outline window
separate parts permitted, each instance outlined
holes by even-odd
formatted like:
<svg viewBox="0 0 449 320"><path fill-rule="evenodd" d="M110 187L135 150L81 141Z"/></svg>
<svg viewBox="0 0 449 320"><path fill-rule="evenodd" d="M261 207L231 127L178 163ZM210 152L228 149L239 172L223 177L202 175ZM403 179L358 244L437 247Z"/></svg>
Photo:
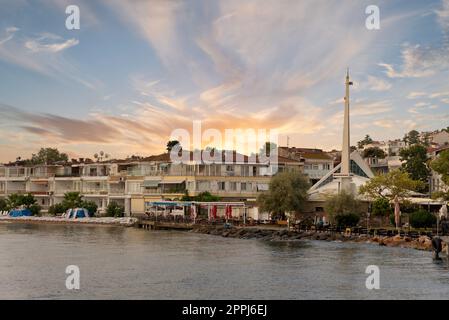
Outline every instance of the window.
<svg viewBox="0 0 449 320"><path fill-rule="evenodd" d="M312 168L314 170L319 170L319 166L317 165L313 165Z"/></svg>
<svg viewBox="0 0 449 320"><path fill-rule="evenodd" d="M237 189L237 183L235 182L230 182L230 190L232 191L236 191Z"/></svg>
<svg viewBox="0 0 449 320"><path fill-rule="evenodd" d="M226 167L226 171L231 172L235 171L234 170L234 166L230 165L227 165Z"/></svg>
<svg viewBox="0 0 449 320"><path fill-rule="evenodd" d="M246 191L247 189L247 183L243 182L241 184L241 191Z"/></svg>
<svg viewBox="0 0 449 320"><path fill-rule="evenodd" d="M220 191L224 191L225 189L225 182L219 182L218 185Z"/></svg>

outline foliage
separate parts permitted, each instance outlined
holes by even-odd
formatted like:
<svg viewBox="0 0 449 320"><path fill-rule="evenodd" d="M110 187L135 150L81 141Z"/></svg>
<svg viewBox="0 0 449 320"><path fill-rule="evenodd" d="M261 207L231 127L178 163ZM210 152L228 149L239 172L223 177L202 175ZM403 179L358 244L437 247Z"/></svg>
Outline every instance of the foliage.
<svg viewBox="0 0 449 320"><path fill-rule="evenodd" d="M419 132L415 130L411 130L410 132L405 135L403 141L410 145L418 144L420 143Z"/></svg>
<svg viewBox="0 0 449 320"><path fill-rule="evenodd" d="M409 173L411 179L416 180L422 181L424 183L428 183L428 178L430 171L427 165L428 158L426 148L422 145L417 144L409 147L400 151L401 161L405 161L402 165L402 170Z"/></svg>
<svg viewBox="0 0 449 320"><path fill-rule="evenodd" d="M109 217L123 217L124 215L124 208L116 203L116 202L113 201L109 203L106 210L106 215Z"/></svg>
<svg viewBox="0 0 449 320"><path fill-rule="evenodd" d="M82 197L79 192L68 192L64 194L64 198L62 202L62 205L67 209L65 210L72 208L82 207L82 202L83 204Z"/></svg>
<svg viewBox="0 0 449 320"><path fill-rule="evenodd" d="M378 198L373 201L372 206L372 214L375 216L389 216L392 212L393 211L390 204L389 200L385 198Z"/></svg>
<svg viewBox="0 0 449 320"><path fill-rule="evenodd" d="M56 203L58 204L51 205L48 210L48 213L51 215L55 215L57 214L66 212L67 208L61 203Z"/></svg>
<svg viewBox="0 0 449 320"><path fill-rule="evenodd" d="M171 140L167 142L166 149L168 152L172 152L170 151L177 145L181 146L180 145L180 142L177 140Z"/></svg>
<svg viewBox="0 0 449 320"><path fill-rule="evenodd" d="M68 157L66 153L60 153L57 148L41 148L37 154L32 154L32 155L31 159L26 161L32 164L55 164L53 163L64 161L64 162L68 161Z"/></svg>
<svg viewBox="0 0 449 320"><path fill-rule="evenodd" d="M294 211L295 212L300 211L307 199L307 192L309 185L307 178L303 174L296 172L281 172L272 177L269 186L269 190L259 195L257 201L261 211L265 211L284 216L286 212Z"/></svg>
<svg viewBox="0 0 449 320"><path fill-rule="evenodd" d="M9 210L16 208L20 206L23 206L27 208L30 208L31 206L36 204L36 200L32 194L28 194L24 195L15 193L9 195L6 200L6 208Z"/></svg>
<svg viewBox="0 0 449 320"><path fill-rule="evenodd" d="M358 142L357 141L357 146L360 150L361 149L366 145L371 144L373 141L374 140L370 137L371 136L367 134L364 139Z"/></svg>
<svg viewBox="0 0 449 320"><path fill-rule="evenodd" d="M42 207L36 204L33 204L28 207L28 209L32 212L30 213L34 216L36 216L40 215L41 208Z"/></svg>
<svg viewBox="0 0 449 320"><path fill-rule="evenodd" d="M381 149L377 147L372 147L365 149L362 154L363 158L372 158L377 157L375 158L383 159L387 156L385 152Z"/></svg>
<svg viewBox="0 0 449 320"><path fill-rule="evenodd" d="M0 211L8 210L7 209L7 201L5 199L1 198L0 199Z"/></svg>
<svg viewBox="0 0 449 320"><path fill-rule="evenodd" d="M360 219L360 215L355 213L348 213L346 214L340 214L335 216L335 222L337 226L344 227L351 227L356 226Z"/></svg>
<svg viewBox="0 0 449 320"><path fill-rule="evenodd" d="M89 216L94 216L96 212L98 207L96 203L92 201L82 201L80 207L87 209L89 213Z"/></svg>
<svg viewBox="0 0 449 320"><path fill-rule="evenodd" d="M194 201L211 202L216 201L220 201L220 197L216 196L217 195L213 195L209 192L207 191L199 193L195 198L194 196Z"/></svg>
<svg viewBox="0 0 449 320"><path fill-rule="evenodd" d="M33 195L29 193L30 194L22 195L20 197L20 205L22 205L28 208L29 208L37 202Z"/></svg>
<svg viewBox="0 0 449 320"><path fill-rule="evenodd" d="M410 178L409 174L407 172L403 172L399 170L394 170L387 173L376 176L360 187L359 193L367 196L373 199L382 198L393 200L397 195L400 201L407 197L410 191L415 191L419 188L422 188L424 184L420 181L416 181Z"/></svg>
<svg viewBox="0 0 449 320"><path fill-rule="evenodd" d="M362 205L360 201L355 198L353 194L343 191L338 194L328 196L324 204L324 208L325 212L329 215L330 219L335 221L338 225L338 221L342 222L353 219L352 215L360 216L362 212ZM340 217L342 216L350 216L348 217Z"/></svg>
<svg viewBox="0 0 449 320"><path fill-rule="evenodd" d="M423 209L420 209L410 214L409 219L410 225L415 228L421 228L432 227L435 223L436 225L436 219L435 215L432 214Z"/></svg>
<svg viewBox="0 0 449 320"><path fill-rule="evenodd" d="M445 184L449 185L449 150L445 150L440 153L437 158L430 163L430 167L435 171L442 176L442 180Z"/></svg>

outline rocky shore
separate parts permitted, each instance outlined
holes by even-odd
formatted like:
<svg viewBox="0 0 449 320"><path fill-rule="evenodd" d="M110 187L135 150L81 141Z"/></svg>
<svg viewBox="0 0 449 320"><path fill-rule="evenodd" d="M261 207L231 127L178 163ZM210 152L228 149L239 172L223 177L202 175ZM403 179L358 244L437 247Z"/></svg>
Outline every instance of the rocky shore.
<svg viewBox="0 0 449 320"><path fill-rule="evenodd" d="M414 239L397 235L392 237L384 236L352 235L347 236L339 233L308 231L289 231L284 229L280 230L257 228L241 228L235 227L227 229L221 226L200 226L190 232L207 234L231 238L248 239L258 239L266 241L288 241L311 240L337 241L348 242L359 242L376 244L381 246L396 247L411 248L421 250L432 251L432 246L431 239L425 235ZM443 252L446 252L448 244L443 242Z"/></svg>

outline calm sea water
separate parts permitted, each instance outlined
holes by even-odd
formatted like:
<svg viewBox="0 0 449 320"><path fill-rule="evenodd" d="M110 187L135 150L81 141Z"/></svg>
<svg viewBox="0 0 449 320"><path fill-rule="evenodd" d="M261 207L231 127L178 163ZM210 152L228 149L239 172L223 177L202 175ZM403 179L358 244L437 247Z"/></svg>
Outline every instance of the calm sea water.
<svg viewBox="0 0 449 320"><path fill-rule="evenodd" d="M327 242L322 241L276 242L233 239L190 233L163 231L148 231L131 228L59 225L0 224L0 299L7 299L417 299L449 299L449 265L446 259L439 263L432 262L430 253L408 249L379 247L375 245ZM67 265L79 265L81 277L80 290L67 290L65 286L65 269ZM379 265L381 290L367 290L365 286L365 269L367 265Z"/></svg>

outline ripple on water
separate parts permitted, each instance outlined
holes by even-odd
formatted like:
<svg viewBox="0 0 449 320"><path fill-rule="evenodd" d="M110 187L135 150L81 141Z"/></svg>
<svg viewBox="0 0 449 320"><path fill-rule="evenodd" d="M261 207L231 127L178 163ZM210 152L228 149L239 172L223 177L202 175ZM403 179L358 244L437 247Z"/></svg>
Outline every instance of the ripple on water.
<svg viewBox="0 0 449 320"><path fill-rule="evenodd" d="M429 252L398 248L388 248L362 243L344 243L316 241L271 242L267 241L232 239L200 234L165 231L146 231L134 228L29 224L0 224L0 242L4 249L0 251L0 298L6 299L246 299L449 299L449 269L447 260L434 264ZM70 264L79 265L81 273L81 291L70 291L65 288L65 267ZM367 290L365 286L367 265L378 265L381 273L381 290Z"/></svg>

